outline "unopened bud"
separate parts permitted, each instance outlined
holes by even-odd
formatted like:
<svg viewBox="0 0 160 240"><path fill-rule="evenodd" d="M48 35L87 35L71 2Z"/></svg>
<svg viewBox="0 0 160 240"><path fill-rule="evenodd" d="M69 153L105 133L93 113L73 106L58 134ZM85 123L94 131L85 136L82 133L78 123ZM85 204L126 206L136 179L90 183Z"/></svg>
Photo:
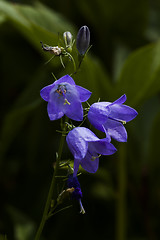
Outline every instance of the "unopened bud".
<svg viewBox="0 0 160 240"><path fill-rule="evenodd" d="M90 42L90 31L88 27L86 26L82 26L79 30L77 36L76 46L78 51L81 54L79 55L84 55L86 52L89 46Z"/></svg>
<svg viewBox="0 0 160 240"><path fill-rule="evenodd" d="M67 31L63 33L63 38L67 49L70 53L72 50L73 42L73 38L72 34L68 31Z"/></svg>

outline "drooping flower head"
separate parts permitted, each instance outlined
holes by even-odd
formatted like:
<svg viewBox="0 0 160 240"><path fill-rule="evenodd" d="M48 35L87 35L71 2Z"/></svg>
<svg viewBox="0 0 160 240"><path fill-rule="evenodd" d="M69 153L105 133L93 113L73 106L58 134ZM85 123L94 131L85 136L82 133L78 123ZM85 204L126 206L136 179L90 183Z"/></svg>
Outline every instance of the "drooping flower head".
<svg viewBox="0 0 160 240"><path fill-rule="evenodd" d="M72 199L75 199L79 201L81 211L80 209L80 213L84 214L85 212L85 210L84 209L81 201L82 197L82 193L80 184L78 180L77 176L69 175L67 183L67 185L70 189L74 189L73 190L71 194Z"/></svg>
<svg viewBox="0 0 160 240"><path fill-rule="evenodd" d="M74 157L74 171L73 176L76 176L80 165L82 166L82 168L91 173L95 173L97 171L99 164L99 156L102 155L110 155L116 152L116 148L109 142L108 142L105 137L104 139L99 139L92 131L87 128L83 127L76 127L68 133L66 139L68 146Z"/></svg>
<svg viewBox="0 0 160 240"><path fill-rule="evenodd" d="M137 111L132 108L128 106L123 104L126 100L126 95L124 94L118 99L112 103L108 102L98 102L93 104L90 108L88 114L88 118L91 124L97 129L106 133L106 136L109 141L111 140L111 137L120 142L126 142L127 140L127 134L126 130L124 126L125 123L130 121L136 117L138 113L137 112Z"/></svg>
<svg viewBox="0 0 160 240"><path fill-rule="evenodd" d="M50 120L56 120L62 117L64 114L72 120L81 121L83 120L83 110L81 102L84 102L88 100L91 94L91 92L84 88L75 84L74 80L68 75L65 75L56 81L52 84L45 87L40 91L40 94L43 99L48 102L48 104L47 109Z"/></svg>

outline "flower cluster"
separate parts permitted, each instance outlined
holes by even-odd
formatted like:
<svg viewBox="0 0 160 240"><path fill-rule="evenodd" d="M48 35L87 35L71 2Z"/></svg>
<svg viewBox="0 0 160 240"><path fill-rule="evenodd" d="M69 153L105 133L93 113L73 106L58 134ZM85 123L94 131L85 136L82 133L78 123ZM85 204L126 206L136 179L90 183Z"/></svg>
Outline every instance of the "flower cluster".
<svg viewBox="0 0 160 240"><path fill-rule="evenodd" d="M69 131L66 137L66 141L70 150L74 157L74 168L73 175L68 178L68 188L75 188L71 196L80 202L81 210L84 214L84 210L81 202L82 194L79 182L78 183L77 174L80 165L86 171L90 173L95 173L99 166L99 159L101 155L113 155L117 150L111 142L111 137L120 142L127 142L127 132L123 124L125 124L133 119L137 116L137 111L123 103L127 100L125 94L113 102L100 102L94 103L89 107L87 116L90 123L97 129L105 133L105 137L103 139L99 139L91 130L85 127L78 126ZM40 92L41 97L48 102L47 109L50 120L56 120L62 118L65 114L70 120L83 121L83 110L82 103L88 100L92 93L88 90L76 84L71 76L65 75L50 85L43 88ZM82 26L77 35L77 40L76 44L78 52L82 57L86 53L90 43L90 32L87 26ZM63 36L67 46L73 45L72 36L69 32L65 32Z"/></svg>
<svg viewBox="0 0 160 240"><path fill-rule="evenodd" d="M127 142L127 132L124 126L125 123L132 120L137 116L137 112L132 108L128 106L123 104L126 100L126 96L125 94L112 103L110 102L101 102L93 103L90 107L88 113L88 119L93 126L97 129L105 133L105 138L99 139L90 129L83 127L77 127L72 129L67 135L66 139L68 146L74 157L74 176L76 176L80 165L87 171L91 173L95 173L97 171L99 163L99 155L110 155L116 152L116 148L111 144L111 137L120 142ZM91 95L90 91L80 86L76 85L73 79L68 75L66 75L61 78L50 85L45 87L41 90L40 94L43 99L48 102L47 109L50 120L57 120L65 115L72 120L81 121L83 120L83 110L82 103L88 100Z"/></svg>

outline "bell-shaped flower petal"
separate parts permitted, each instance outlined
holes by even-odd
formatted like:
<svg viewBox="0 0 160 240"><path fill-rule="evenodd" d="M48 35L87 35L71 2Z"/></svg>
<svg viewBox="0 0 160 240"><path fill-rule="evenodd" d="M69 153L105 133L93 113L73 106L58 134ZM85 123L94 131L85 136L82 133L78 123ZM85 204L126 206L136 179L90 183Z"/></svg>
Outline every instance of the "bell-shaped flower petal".
<svg viewBox="0 0 160 240"><path fill-rule="evenodd" d="M104 127L106 131L105 130L106 134L107 134L116 140L120 142L126 142L127 140L127 132L124 126L121 122L110 119L107 119L106 123L105 121Z"/></svg>
<svg viewBox="0 0 160 240"><path fill-rule="evenodd" d="M99 160L98 153L96 157L95 156L93 161L92 158L92 157L90 153L88 151L85 157L85 158L82 159L80 163L83 169L88 172L90 173L94 173L98 170L99 164Z"/></svg>
<svg viewBox="0 0 160 240"><path fill-rule="evenodd" d="M91 173L95 173L97 171L99 164L99 156L102 155L110 155L116 152L116 148L109 142L108 142L106 138L104 139L99 139L92 131L87 128L83 127L76 127L68 133L66 139L68 146L74 157L74 176L76 176L80 165L87 171Z"/></svg>
<svg viewBox="0 0 160 240"><path fill-rule="evenodd" d="M120 142L126 142L127 140L127 133L125 127L122 125L130 121L135 118L138 114L136 110L128 106L123 104L126 100L126 96L125 94L112 103L108 102L100 102L92 104L89 110L88 114L88 118L91 124L97 129L106 133L106 136L109 140L109 136L115 139Z"/></svg>
<svg viewBox="0 0 160 240"><path fill-rule="evenodd" d="M62 117L64 114L73 120L80 121L84 120L83 119L83 113L82 102L87 101L91 95L91 92L84 88L76 85L74 81L69 75L66 75L56 81L52 84L45 87L40 91L40 94L43 99L48 102L48 106L47 109L50 120L56 120Z"/></svg>

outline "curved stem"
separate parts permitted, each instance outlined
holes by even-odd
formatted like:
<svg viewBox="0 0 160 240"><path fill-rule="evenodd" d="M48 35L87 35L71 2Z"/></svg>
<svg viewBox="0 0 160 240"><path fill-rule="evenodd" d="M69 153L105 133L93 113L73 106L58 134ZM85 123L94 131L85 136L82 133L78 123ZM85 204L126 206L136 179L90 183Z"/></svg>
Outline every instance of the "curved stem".
<svg viewBox="0 0 160 240"><path fill-rule="evenodd" d="M56 166L55 164L54 172L51 183L47 199L44 210L42 218L38 229L35 237L35 240L39 240L44 227L45 223L48 218L49 208L50 210L51 202L52 198L55 187L56 179L55 177L57 173L59 167L59 163L61 159L62 153L65 137L65 136L62 132L60 143L56 161ZM64 133L66 130L66 126L65 122L68 120L65 118L63 129L62 129Z"/></svg>
<svg viewBox="0 0 160 240"><path fill-rule="evenodd" d="M71 54L67 52L67 54L71 59L73 63L74 68L74 72L77 72L76 65L74 59Z"/></svg>

